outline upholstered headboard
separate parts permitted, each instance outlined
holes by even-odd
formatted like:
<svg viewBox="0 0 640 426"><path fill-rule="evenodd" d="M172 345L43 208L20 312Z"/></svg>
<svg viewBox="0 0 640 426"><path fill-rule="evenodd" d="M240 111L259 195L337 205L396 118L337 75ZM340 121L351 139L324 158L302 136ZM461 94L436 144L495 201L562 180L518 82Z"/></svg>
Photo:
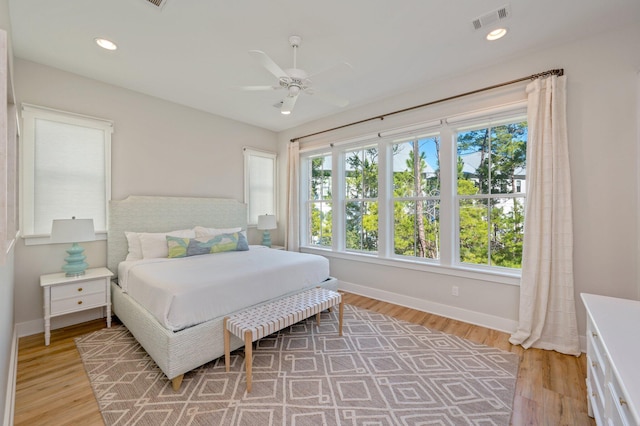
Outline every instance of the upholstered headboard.
<svg viewBox="0 0 640 426"><path fill-rule="evenodd" d="M141 196L130 196L123 200L111 200L109 207L109 220L107 258L107 267L116 275L118 264L127 257L128 247L124 231L143 232L165 232L173 230L193 228L198 225L206 227L221 228L242 227L243 231L247 229L247 216L246 205L233 199L211 198Z"/></svg>

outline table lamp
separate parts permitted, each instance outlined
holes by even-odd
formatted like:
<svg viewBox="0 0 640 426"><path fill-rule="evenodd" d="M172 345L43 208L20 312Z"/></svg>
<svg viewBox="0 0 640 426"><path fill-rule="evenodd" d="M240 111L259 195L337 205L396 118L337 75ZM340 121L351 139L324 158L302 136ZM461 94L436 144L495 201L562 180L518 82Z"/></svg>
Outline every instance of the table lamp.
<svg viewBox="0 0 640 426"><path fill-rule="evenodd" d="M258 218L257 230L263 230L263 236L262 245L267 247L271 247L272 243L271 242L271 238L269 230L276 229L277 227L276 219L275 215L259 215Z"/></svg>
<svg viewBox="0 0 640 426"><path fill-rule="evenodd" d="M84 261L87 257L83 254L84 249L77 243L96 240L95 235L93 219L77 219L74 217L71 219L57 219L53 220L51 235L51 243L72 243L72 246L66 251L70 255L65 258L66 263L62 268L68 277L84 275L88 264Z"/></svg>

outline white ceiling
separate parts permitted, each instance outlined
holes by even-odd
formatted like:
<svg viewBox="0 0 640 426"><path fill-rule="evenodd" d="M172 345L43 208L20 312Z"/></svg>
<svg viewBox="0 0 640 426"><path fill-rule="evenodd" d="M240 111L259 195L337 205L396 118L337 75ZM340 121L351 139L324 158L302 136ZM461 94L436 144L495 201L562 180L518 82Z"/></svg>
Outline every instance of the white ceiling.
<svg viewBox="0 0 640 426"><path fill-rule="evenodd" d="M292 67L292 51L287 38L293 34L301 35L302 43L298 53L298 66L311 74L344 61L353 65L351 71L321 73L313 79L314 87L338 94L350 101L349 108L410 90L417 85L449 75L482 68L492 63L620 26L640 22L640 0L403 0L325 0L319 1L265 0L168 0L161 10L143 0L9 0L15 56L275 131L279 131L339 112L339 108L311 96L301 95L292 114L284 117L273 105L282 100L285 91L251 92L238 90L241 85L275 85L277 80L248 54L251 49L263 50L284 69ZM500 23L510 28L508 35L499 41L487 42L484 38L487 31L473 29L472 20L505 5L510 5L511 15ZM103 51L94 44L94 37L108 37L119 45L115 52Z"/></svg>

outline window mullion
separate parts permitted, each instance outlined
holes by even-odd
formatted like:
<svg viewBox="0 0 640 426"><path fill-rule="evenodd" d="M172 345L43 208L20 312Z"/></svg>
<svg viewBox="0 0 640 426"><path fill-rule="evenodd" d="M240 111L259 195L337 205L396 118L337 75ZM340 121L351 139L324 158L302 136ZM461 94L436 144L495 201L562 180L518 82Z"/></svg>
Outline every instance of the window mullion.
<svg viewBox="0 0 640 426"><path fill-rule="evenodd" d="M344 153L334 149L332 152L332 168L335 172L335 179L332 180L332 204L333 202L332 211L332 249L335 251L344 251L346 238L345 233L345 210L346 206L345 197L345 180Z"/></svg>
<svg viewBox="0 0 640 426"><path fill-rule="evenodd" d="M457 257L456 242L458 237L457 224L459 220L457 193L457 156L455 140L455 136L448 126L443 126L440 133L441 137L440 164L441 181L440 202L440 231L441 257L440 261L442 265L452 265Z"/></svg>
<svg viewBox="0 0 640 426"><path fill-rule="evenodd" d="M393 216L392 201L393 203L390 179L392 172L392 168L390 165L390 153L391 145L380 141L378 145L378 153L379 157L378 164L378 197L377 201L378 205L378 257L390 258L393 251L393 235L392 226Z"/></svg>

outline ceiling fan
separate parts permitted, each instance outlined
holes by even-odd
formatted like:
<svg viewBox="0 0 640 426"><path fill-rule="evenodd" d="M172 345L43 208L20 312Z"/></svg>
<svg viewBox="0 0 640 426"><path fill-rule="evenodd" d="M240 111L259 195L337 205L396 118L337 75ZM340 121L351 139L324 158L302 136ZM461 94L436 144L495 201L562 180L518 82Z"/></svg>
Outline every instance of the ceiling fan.
<svg viewBox="0 0 640 426"><path fill-rule="evenodd" d="M264 91L286 89L287 93L280 108L281 113L287 115L291 113L300 94L305 93L339 107L344 107L348 105L348 100L334 94L315 90L312 86L311 75L308 75L304 70L297 68L297 51L302 40L300 36L293 35L289 37L289 42L293 50L293 67L284 70L271 59L265 52L258 50L250 50L249 52L258 62L261 65L275 76L278 80L277 85L261 86L246 86L242 87L243 90L252 91ZM350 64L344 62L340 64L351 68ZM316 72L313 76L320 74Z"/></svg>

